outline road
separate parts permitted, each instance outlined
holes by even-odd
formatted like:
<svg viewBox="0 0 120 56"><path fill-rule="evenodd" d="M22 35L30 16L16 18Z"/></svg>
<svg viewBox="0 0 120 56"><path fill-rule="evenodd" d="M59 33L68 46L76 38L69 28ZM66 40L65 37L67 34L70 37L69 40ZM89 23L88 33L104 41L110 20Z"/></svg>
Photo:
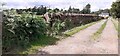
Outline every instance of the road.
<svg viewBox="0 0 120 56"><path fill-rule="evenodd" d="M112 19L108 19L107 24L101 35L101 37L96 40L98 41L91 41L91 34L92 36L94 32L95 33L107 19L105 19L101 21L81 31L73 35L72 36L62 40L57 43L57 45L54 45L48 46L42 49L39 49L40 52L37 53L39 54L43 53L41 52L43 51L50 54L117 54L118 52L118 38L117 33L118 35L117 31L116 31L114 26L111 20Z"/></svg>

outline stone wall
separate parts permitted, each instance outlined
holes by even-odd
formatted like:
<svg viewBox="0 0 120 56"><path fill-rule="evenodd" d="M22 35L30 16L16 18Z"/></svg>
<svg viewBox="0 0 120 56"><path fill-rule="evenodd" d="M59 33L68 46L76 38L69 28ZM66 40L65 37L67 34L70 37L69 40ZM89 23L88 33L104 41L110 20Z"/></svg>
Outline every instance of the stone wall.
<svg viewBox="0 0 120 56"><path fill-rule="evenodd" d="M60 19L61 21L65 21L67 19L71 19L72 22L70 23L77 24L84 24L96 21L103 19L105 18L92 14L66 14L58 13L60 14L56 13L52 13L54 14L47 14L48 16L43 18L47 19L45 20L47 21L56 19Z"/></svg>

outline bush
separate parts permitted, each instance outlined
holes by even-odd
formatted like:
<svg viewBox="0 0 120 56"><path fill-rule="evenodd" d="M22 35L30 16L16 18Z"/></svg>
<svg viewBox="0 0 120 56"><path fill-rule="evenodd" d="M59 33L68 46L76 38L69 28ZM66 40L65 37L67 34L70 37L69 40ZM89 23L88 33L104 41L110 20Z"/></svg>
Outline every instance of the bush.
<svg viewBox="0 0 120 56"><path fill-rule="evenodd" d="M65 25L64 26L64 22L63 22L56 18L57 19L52 19L49 24L48 26L48 30L49 34L47 35L53 36L53 37L57 35L58 35L58 32L60 35L61 31Z"/></svg>
<svg viewBox="0 0 120 56"><path fill-rule="evenodd" d="M3 41L2 44L3 42L3 51L8 51L6 50L12 49L16 47L22 47L22 48L27 46L29 43L29 42L34 41L39 38L43 36L41 35L46 35L47 30L47 26L45 22L42 18L39 17L29 13L23 13L22 15L18 16L17 14L13 14L13 12L8 12L4 15L3 20L4 18L3 27L3 33L2 37Z"/></svg>

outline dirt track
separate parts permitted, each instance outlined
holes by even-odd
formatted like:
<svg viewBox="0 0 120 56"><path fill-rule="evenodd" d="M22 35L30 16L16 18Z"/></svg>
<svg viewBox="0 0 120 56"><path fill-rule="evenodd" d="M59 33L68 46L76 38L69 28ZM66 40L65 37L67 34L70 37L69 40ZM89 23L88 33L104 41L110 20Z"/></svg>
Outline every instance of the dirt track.
<svg viewBox="0 0 120 56"><path fill-rule="evenodd" d="M89 48L87 53L92 54L118 54L118 33L115 28L111 20L111 19L110 17L105 28L103 31L103 33L102 33L100 38L92 45L90 49Z"/></svg>
<svg viewBox="0 0 120 56"><path fill-rule="evenodd" d="M48 52L50 54L100 54L104 53L111 54L115 54L119 53L117 51L118 46L117 46L118 44L117 37L118 39L117 34L117 33L110 19L109 19L107 23L107 25L102 34L100 38L96 41L91 41L91 40L90 36L97 31L106 20L102 20L102 21L95 24L75 34L70 37L67 38L60 41L59 41L57 45L48 46L42 49L42 51ZM41 54L41 52L37 53L40 54Z"/></svg>

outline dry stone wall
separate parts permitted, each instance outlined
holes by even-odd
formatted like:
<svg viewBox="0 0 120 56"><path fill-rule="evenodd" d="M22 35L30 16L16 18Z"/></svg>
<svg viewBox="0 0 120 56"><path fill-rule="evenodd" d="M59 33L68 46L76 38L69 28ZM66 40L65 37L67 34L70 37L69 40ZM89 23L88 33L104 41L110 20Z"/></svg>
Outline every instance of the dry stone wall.
<svg viewBox="0 0 120 56"><path fill-rule="evenodd" d="M48 12L44 18L47 20L45 21L55 20L53 19L58 19L62 21L66 21L64 20L69 19L71 20L71 23L76 24L84 24L96 21L103 19L105 18L92 14L70 14L66 13L66 14L61 13L57 14L59 13L52 13L48 14ZM48 16L47 17L47 15L48 15Z"/></svg>

